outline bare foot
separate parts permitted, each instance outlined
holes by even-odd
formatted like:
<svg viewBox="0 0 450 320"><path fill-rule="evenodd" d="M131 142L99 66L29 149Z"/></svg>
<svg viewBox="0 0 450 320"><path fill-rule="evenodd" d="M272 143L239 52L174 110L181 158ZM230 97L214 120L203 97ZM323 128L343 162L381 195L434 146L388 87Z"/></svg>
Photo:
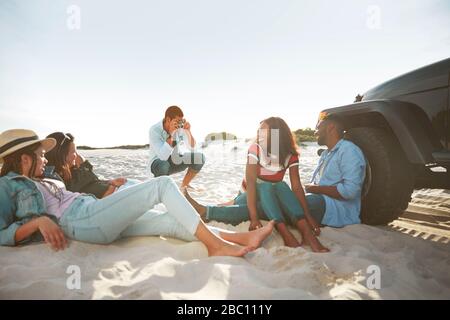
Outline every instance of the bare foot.
<svg viewBox="0 0 450 320"><path fill-rule="evenodd" d="M197 189L193 187L189 184L187 185L181 185L180 189L182 190L186 189L190 189L194 191Z"/></svg>
<svg viewBox="0 0 450 320"><path fill-rule="evenodd" d="M242 257L248 253L254 250L255 249L248 246L246 247L225 243L224 245L219 248L213 249L208 249L208 256L225 256Z"/></svg>
<svg viewBox="0 0 450 320"><path fill-rule="evenodd" d="M284 242L285 246L294 248L302 246L301 245L301 244L288 229L286 225L283 223L279 223L276 225L277 229L277 230L281 236Z"/></svg>
<svg viewBox="0 0 450 320"><path fill-rule="evenodd" d="M200 204L191 197L188 192L186 188L185 188L183 189L182 190L183 194L188 201L200 215L204 221L205 217L206 219L206 207Z"/></svg>
<svg viewBox="0 0 450 320"><path fill-rule="evenodd" d="M263 241L269 236L270 236L275 226L275 221L272 220L267 224L264 227L248 232L248 241L247 245L250 247L255 248L255 249L260 247Z"/></svg>
<svg viewBox="0 0 450 320"><path fill-rule="evenodd" d="M322 245L318 239L311 231L309 234L305 235L304 241L304 245L309 246L310 246L313 252L324 253L329 252L330 250Z"/></svg>
<svg viewBox="0 0 450 320"><path fill-rule="evenodd" d="M289 247L294 248L300 247L302 245L295 237L291 235L292 236L283 237L283 239L285 246Z"/></svg>

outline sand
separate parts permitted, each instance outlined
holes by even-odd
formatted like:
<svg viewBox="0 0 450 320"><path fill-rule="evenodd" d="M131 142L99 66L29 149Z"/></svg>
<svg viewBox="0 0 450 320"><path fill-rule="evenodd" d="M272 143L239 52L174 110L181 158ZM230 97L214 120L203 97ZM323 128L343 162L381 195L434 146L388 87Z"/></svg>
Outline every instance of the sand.
<svg viewBox="0 0 450 320"><path fill-rule="evenodd" d="M208 257L204 246L199 242L187 243L179 240L156 237L138 237L119 240L109 245L95 245L72 241L69 248L61 252L53 252L44 244L36 244L20 247L0 247L0 299L266 299L450 299L450 227L450 192L446 190L424 190L416 190L410 209L400 219L385 227L373 227L365 225L353 225L341 229L324 228L320 240L332 250L327 254L316 254L305 248L292 249L283 246L280 236L275 232L264 242L262 247L243 258L219 257ZM223 145L219 143L206 148L207 163L193 184L196 189L191 195L205 203L216 203L228 200L236 194L243 171L246 147L243 143ZM97 150L84 153L95 165L99 173L109 178L125 176L144 180L146 176L146 150ZM304 182L308 181L317 159L317 146L311 144L303 148L301 160L301 175ZM232 230L247 231L249 222L234 226L213 222L209 224ZM70 266L78 266L81 273L79 289L74 281ZM177 174L174 179L179 182L183 176ZM379 279L379 287L374 279Z"/></svg>

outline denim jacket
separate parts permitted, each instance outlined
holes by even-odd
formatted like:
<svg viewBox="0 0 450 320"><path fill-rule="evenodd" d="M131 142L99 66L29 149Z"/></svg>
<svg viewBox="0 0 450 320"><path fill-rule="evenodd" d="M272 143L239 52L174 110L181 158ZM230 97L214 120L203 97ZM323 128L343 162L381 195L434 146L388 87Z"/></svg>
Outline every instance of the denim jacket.
<svg viewBox="0 0 450 320"><path fill-rule="evenodd" d="M56 217L47 214L44 199L42 194L32 180L28 178L10 171L8 174L0 178L0 245L12 246L32 241L43 241L40 232L36 232L31 236L19 243L15 243L15 233L20 226L28 222L33 218L42 216L46 216L57 222Z"/></svg>

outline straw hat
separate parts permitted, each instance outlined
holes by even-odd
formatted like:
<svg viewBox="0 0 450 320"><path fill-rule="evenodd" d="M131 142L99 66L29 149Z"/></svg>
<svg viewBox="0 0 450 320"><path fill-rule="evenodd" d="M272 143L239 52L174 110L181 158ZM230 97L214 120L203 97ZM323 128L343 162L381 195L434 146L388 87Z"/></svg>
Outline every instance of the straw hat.
<svg viewBox="0 0 450 320"><path fill-rule="evenodd" d="M0 166L3 162L3 158L19 150L36 143L40 143L46 151L48 151L54 148L56 144L56 140L52 138L40 139L34 131L22 129L13 129L5 131L0 134Z"/></svg>

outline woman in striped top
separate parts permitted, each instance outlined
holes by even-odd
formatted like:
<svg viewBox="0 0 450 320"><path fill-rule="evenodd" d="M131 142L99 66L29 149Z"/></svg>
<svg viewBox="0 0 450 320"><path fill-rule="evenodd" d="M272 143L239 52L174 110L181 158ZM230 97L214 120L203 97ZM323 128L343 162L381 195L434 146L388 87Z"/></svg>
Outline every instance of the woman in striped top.
<svg viewBox="0 0 450 320"><path fill-rule="evenodd" d="M323 202L318 201L316 197L310 197L306 199L299 175L299 161L298 148L295 142L291 131L285 121L280 118L273 117L262 121L258 132L257 141L249 147L247 158L246 172L239 195L230 203L226 205L212 206L204 206L196 201L184 190L185 196L205 221L215 220L236 225L246 220L250 220L249 230L254 230L262 227L260 220L274 220L277 228L284 241L285 245L298 248L301 244L288 229L286 223L289 222L299 230L302 236L303 244L309 245L314 252L328 252L329 250L322 245L316 237L320 235L319 223L324 211ZM287 170L289 174L292 189L283 181Z"/></svg>
<svg viewBox="0 0 450 320"><path fill-rule="evenodd" d="M247 203L249 214L251 230L262 227L256 204L259 202L263 212L271 220L275 220L277 229L284 241L285 245L298 248L301 244L287 228L286 222L288 218L301 233L303 244L308 245L316 252L328 252L329 250L322 245L316 237L320 232L319 226L310 213L299 175L299 163L298 148L290 129L283 119L276 117L272 117L262 121L259 128L256 143L250 146L248 153L245 177L242 186L247 195ZM283 181L286 172L288 170L292 189Z"/></svg>

